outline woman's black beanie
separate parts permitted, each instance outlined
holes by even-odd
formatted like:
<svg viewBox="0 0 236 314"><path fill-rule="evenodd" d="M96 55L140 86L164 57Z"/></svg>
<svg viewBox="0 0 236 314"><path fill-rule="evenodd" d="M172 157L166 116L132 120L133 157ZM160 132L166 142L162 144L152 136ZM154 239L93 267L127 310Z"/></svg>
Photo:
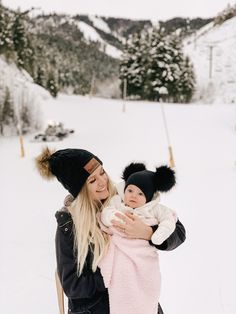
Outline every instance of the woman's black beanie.
<svg viewBox="0 0 236 314"><path fill-rule="evenodd" d="M36 160L36 163L39 171L42 176L49 179L54 176L58 179L58 181L74 196L72 197L76 197L79 193L87 179L94 170L99 166L103 164L101 160L96 156L90 152L86 150L82 149L67 149L59 150L53 153L52 154L47 147L42 153Z"/></svg>

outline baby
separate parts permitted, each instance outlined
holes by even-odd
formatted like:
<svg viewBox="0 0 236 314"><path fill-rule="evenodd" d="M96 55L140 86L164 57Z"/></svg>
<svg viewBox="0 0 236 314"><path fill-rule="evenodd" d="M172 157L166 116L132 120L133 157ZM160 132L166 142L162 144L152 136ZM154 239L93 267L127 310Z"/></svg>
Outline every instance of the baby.
<svg viewBox="0 0 236 314"><path fill-rule="evenodd" d="M132 163L126 167L123 173L123 178L125 183L124 190L124 195L120 191L120 195L115 195L111 200L109 206L104 208L102 212L101 219L103 224L108 227L112 226L111 221L114 219L119 220L115 214L118 212L124 213L128 211L140 217L149 225L158 224L158 229L153 234L151 239L153 243L159 245L165 241L174 231L176 220L174 212L165 206L160 204L158 195L154 194L157 192L165 192L172 188L175 183L175 175L173 170L166 166L161 166L154 172L147 170L144 164L136 163Z"/></svg>
<svg viewBox="0 0 236 314"><path fill-rule="evenodd" d="M174 212L159 203L159 191L165 192L171 189L175 183L175 174L173 170L165 166L157 168L155 172L147 170L144 164L131 163L123 172L123 186L117 186L118 194L111 199L109 206L104 208L101 215L101 219L111 235L108 250L100 262L99 265L104 281L105 286L108 288L109 298L110 314L118 314L122 313L129 314L144 314L142 313L155 314L158 312L158 303L160 295L161 283L161 278L158 251L155 246L149 244L149 241L141 239L131 239L127 237L125 233L118 232L111 224L112 219L117 219L116 213L129 211L138 216L148 225L158 225L157 229L153 234L151 239L154 244L161 244L174 231L176 220Z"/></svg>

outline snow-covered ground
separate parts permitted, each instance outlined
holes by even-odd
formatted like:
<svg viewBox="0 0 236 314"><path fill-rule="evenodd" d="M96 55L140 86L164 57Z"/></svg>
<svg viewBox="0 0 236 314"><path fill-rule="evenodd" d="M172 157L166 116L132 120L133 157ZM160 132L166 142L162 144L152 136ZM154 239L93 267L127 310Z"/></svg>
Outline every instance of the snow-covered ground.
<svg viewBox="0 0 236 314"><path fill-rule="evenodd" d="M236 216L236 163L236 106L182 105L165 105L166 116L175 159L178 183L175 189L162 197L162 203L176 210L187 231L187 241L173 252L160 252L163 286L162 284L161 302L166 314L234 314L236 306L235 291L236 274L235 270L236 260L235 244L236 234L235 222ZM22 313L27 314L54 314L58 313L54 280L55 262L54 239L56 224L54 213L62 204L66 192L56 180L49 182L43 180L35 170L33 160L44 144L31 142L32 135L24 138L26 157L21 159L18 138L0 138L1 212L0 244L1 248L0 269L0 312L6 314ZM46 99L42 105L45 120L58 120L64 122L65 127L73 128L77 131L63 142L49 143L50 147L58 149L72 147L88 149L95 153L103 160L105 169L115 181L119 180L122 169L131 161L146 161L149 168L153 169L155 165L168 162L168 151L160 107L159 103L141 102L126 102L126 113L122 112L123 102L114 100L90 99L86 97L60 95L59 99Z"/></svg>
<svg viewBox="0 0 236 314"><path fill-rule="evenodd" d="M220 25L213 27L213 23L210 23L202 28L194 35L187 39L185 43L185 51L190 57L196 71L197 85L196 89L195 100L202 103L236 103L236 80L235 76L236 70L236 56L235 52L236 48L236 17L234 17Z"/></svg>

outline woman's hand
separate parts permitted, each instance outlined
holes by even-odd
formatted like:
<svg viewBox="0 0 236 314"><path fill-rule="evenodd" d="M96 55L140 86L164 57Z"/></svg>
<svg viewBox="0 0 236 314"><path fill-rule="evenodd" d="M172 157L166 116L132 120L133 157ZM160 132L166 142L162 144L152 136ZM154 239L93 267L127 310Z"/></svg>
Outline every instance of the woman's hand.
<svg viewBox="0 0 236 314"><path fill-rule="evenodd" d="M127 238L135 238L147 240L149 241L150 240L153 233L153 231L151 227L147 225L138 217L129 212L125 212L124 214L118 213L115 214L118 218L122 220L122 222L118 222L120 221L114 219L111 221L113 225L114 228L118 231L125 234Z"/></svg>

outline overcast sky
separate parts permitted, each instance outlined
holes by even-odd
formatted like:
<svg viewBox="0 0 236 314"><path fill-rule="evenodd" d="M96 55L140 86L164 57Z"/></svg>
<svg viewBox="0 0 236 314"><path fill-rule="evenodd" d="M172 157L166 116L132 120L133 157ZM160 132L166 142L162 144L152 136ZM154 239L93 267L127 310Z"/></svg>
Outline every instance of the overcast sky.
<svg viewBox="0 0 236 314"><path fill-rule="evenodd" d="M72 15L79 14L95 14L104 16L121 17L136 19L164 20L179 16L184 17L210 17L214 16L225 8L229 2L229 4L235 4L236 0L2 0L2 4L10 8L17 9L19 6L21 10L29 9L31 7L39 7L46 13L50 12L67 13Z"/></svg>

